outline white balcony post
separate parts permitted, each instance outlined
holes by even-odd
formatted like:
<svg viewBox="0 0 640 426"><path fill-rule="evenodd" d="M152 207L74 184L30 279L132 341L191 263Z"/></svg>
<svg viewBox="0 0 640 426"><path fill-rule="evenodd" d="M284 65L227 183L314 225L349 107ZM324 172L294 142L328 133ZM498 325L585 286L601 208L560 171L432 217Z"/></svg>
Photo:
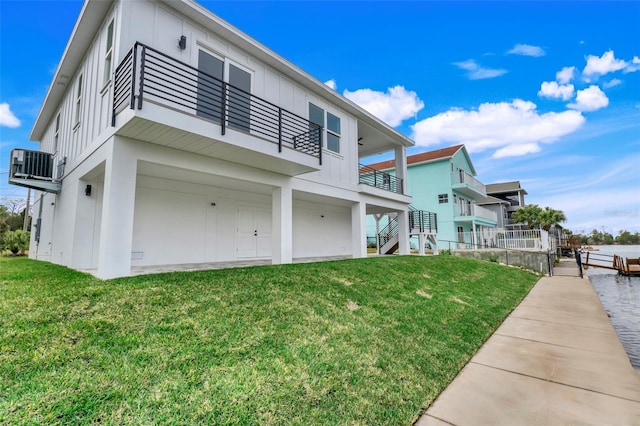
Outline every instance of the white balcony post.
<svg viewBox="0 0 640 426"><path fill-rule="evenodd" d="M103 201L99 248L98 267L97 273L98 277L106 279L130 275L134 212L137 165L137 159L129 143L116 138L111 140L111 151L107 155L105 169Z"/></svg>
<svg viewBox="0 0 640 426"><path fill-rule="evenodd" d="M292 248L293 244L293 222L292 191L291 187L288 183L280 187L276 187L273 191L272 196L272 264L287 264L292 262L293 258L293 252Z"/></svg>
<svg viewBox="0 0 640 426"><path fill-rule="evenodd" d="M366 203L362 202L353 202L351 209L352 237L352 258L362 258L367 256L366 225ZM379 228L379 219L376 219L377 228ZM376 238L377 240L377 233Z"/></svg>
<svg viewBox="0 0 640 426"><path fill-rule="evenodd" d="M402 181L401 188L402 194L407 194L407 172L406 149L403 145L395 149L395 162L396 166L395 170L396 178L401 179Z"/></svg>
<svg viewBox="0 0 640 426"><path fill-rule="evenodd" d="M410 248L409 241L410 233L408 221L408 213L405 209L405 211L398 211L398 234L399 252L401 255L405 255L410 254Z"/></svg>

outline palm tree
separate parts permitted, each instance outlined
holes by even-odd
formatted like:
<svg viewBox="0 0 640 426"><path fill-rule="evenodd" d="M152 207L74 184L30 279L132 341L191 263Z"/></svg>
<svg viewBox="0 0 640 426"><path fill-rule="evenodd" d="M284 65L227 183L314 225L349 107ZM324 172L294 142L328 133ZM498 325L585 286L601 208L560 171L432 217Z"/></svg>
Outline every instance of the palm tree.
<svg viewBox="0 0 640 426"><path fill-rule="evenodd" d="M526 223L529 229L535 229L540 226L539 217L543 210L536 204L529 204L517 210L513 214L512 219L517 223Z"/></svg>
<svg viewBox="0 0 640 426"><path fill-rule="evenodd" d="M545 207L539 214L539 226L543 229L547 231L553 227L561 228L559 224L566 221L567 219L565 215L562 211L553 209L549 207Z"/></svg>

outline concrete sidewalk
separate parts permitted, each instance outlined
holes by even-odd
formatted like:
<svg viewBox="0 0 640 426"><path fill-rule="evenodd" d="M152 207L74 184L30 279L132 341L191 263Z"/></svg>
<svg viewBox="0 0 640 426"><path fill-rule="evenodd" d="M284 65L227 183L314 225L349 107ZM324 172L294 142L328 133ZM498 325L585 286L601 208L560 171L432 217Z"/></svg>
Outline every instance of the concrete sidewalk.
<svg viewBox="0 0 640 426"><path fill-rule="evenodd" d="M631 425L640 426L640 375L632 366L588 278L581 279L568 273L541 279L523 301L512 313L418 421L417 426L444 425Z"/></svg>

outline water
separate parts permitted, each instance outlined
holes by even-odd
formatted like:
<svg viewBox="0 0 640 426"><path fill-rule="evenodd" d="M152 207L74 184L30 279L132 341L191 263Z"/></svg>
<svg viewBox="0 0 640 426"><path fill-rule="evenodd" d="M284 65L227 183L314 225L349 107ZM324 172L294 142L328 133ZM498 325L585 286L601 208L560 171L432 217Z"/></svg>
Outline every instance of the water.
<svg viewBox="0 0 640 426"><path fill-rule="evenodd" d="M634 368L640 369L640 277L627 277L619 275L614 271L596 268L588 268L587 273L598 295L604 308L609 314L613 325L625 349ZM600 250L594 253L608 254L616 254L623 257L636 258L640 257L640 245L632 245L628 246L593 246Z"/></svg>

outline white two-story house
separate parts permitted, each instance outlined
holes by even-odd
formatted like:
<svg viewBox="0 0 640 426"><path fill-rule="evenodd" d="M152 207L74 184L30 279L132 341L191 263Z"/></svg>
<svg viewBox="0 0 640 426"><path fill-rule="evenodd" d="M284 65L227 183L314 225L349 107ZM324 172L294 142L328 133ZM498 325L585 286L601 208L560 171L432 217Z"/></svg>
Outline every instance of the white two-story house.
<svg viewBox="0 0 640 426"><path fill-rule="evenodd" d="M140 267L253 260L280 264L306 258L366 257L366 215L396 213L400 223L399 253L409 253L407 210L412 198L406 195L406 150L413 142L302 70L191 0L86 0L29 137L40 143L39 151L12 150L9 182L36 189L30 257L89 271L104 279L128 275ZM384 184L364 179L358 159L386 151L395 153L395 176Z"/></svg>

